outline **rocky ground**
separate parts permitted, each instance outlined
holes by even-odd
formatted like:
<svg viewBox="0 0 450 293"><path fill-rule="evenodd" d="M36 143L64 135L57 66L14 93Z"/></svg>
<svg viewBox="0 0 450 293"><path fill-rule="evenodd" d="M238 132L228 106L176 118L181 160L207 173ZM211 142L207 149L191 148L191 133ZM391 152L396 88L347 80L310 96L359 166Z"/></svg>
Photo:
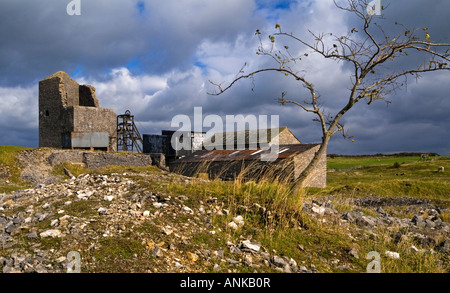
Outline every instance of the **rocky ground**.
<svg viewBox="0 0 450 293"><path fill-rule="evenodd" d="M267 249L250 238L237 241L230 236L224 247L208 247L208 237L225 237L246 224L242 216L233 214L227 228L215 226L212 218L229 216L226 204L213 197L206 201L202 201L182 195L172 195L153 193L135 182L140 179L189 184L192 179L175 175L164 171L152 174L126 173L107 175L82 175L51 184L42 184L38 187L0 195L0 267L4 273L19 272L65 272L67 267L67 252L80 251L84 271L96 272L105 269L98 263L113 262L118 253L131 253L126 258L128 262L119 265L129 266L125 271L156 272L232 272L244 267L250 271L317 272L315 263L305 264ZM375 227L400 226L405 233L398 232L392 235L398 242L405 238L413 238L419 245L409 247L418 253L422 251L450 251L450 225L440 219L440 209L425 200L412 198L359 198L345 202L353 209L339 212L334 205L336 201L324 197L305 202L303 211L325 224L349 225L349 237L355 237L362 230L376 237ZM408 218L396 218L393 206L403 206L414 216ZM329 264L350 270L352 265L336 259L328 259ZM133 240L122 244L130 248L116 253L114 244L124 239ZM359 257L357 249L348 252L351 257ZM372 216L367 215L367 207L373 210ZM258 208L250 205L249 209Z"/></svg>
<svg viewBox="0 0 450 293"><path fill-rule="evenodd" d="M21 161L26 162L21 175L34 183L31 188L0 195L0 269L3 273L66 272L68 263L67 254L73 250L81 254L81 272L266 272L307 273L322 272L321 267L331 271L360 271L351 260L366 258L356 247L345 251L345 255L334 253L328 257L312 258L310 249L299 243L295 248L305 253L305 259L294 259L267 247L252 238L252 234L237 233L248 224L246 216L253 213L267 213L265 208L255 203L232 210L229 201L219 199L213 195L197 197L165 191L159 187L171 184L187 185L202 180L185 177L161 170L139 172L125 168L115 172L85 174L75 177L68 171L62 180L52 172L52 168L33 152L22 152ZM420 254L438 253L448 255L450 248L450 224L442 220L441 214L449 212L425 199L405 197L367 197L351 198L322 197L318 198L306 198L303 203L303 211L310 219L328 228L338 227L351 239L367 238L376 241L387 234L396 243L409 243L408 252ZM383 255L392 258L404 257L395 251L382 251ZM0 176L3 181L8 180L8 168L4 166L0 170ZM298 229L308 230L305 226L299 225Z"/></svg>

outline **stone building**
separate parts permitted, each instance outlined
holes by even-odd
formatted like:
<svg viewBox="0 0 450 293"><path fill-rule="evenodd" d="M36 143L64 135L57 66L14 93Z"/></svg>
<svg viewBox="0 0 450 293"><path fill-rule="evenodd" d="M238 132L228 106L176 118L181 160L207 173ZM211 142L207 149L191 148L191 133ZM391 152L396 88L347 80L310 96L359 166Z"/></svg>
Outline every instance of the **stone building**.
<svg viewBox="0 0 450 293"><path fill-rule="evenodd" d="M289 182L298 178L301 173L309 164L321 145L319 144L287 144L283 145L279 145L278 157L275 161L271 162L261 160L261 155L271 151L265 151L261 149L251 150L247 149L241 150L200 150L170 163L170 171L192 177L207 177L210 179L233 180L238 178L244 181L250 180L271 179L275 178L284 182ZM320 159L318 166L311 173L304 183L304 187L317 187L321 188L326 187L326 156Z"/></svg>
<svg viewBox="0 0 450 293"><path fill-rule="evenodd" d="M117 116L112 109L108 109L100 108L98 100L95 94L95 88L89 85L80 85L67 74L64 72L60 71L47 77L39 82L39 147L63 148L98 149L115 151L117 147Z"/></svg>
<svg viewBox="0 0 450 293"><path fill-rule="evenodd" d="M265 144L271 145L276 144L280 145L301 144L301 141L296 138L289 129L288 127L282 127L278 128L257 130L250 130L231 132L217 133L205 140L204 145L206 149L218 149L216 150L224 149L256 149L261 147Z"/></svg>

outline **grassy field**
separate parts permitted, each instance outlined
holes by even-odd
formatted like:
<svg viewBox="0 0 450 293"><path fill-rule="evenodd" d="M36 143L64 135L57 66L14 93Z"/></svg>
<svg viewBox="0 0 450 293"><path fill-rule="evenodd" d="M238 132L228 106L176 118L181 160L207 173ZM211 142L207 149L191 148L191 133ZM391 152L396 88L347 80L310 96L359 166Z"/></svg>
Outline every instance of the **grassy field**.
<svg viewBox="0 0 450 293"><path fill-rule="evenodd" d="M405 157L394 157L376 158L368 157L366 158L340 158L330 159L328 163L331 166L362 166L361 168L339 171L329 171L327 175L327 188L319 190L311 190L310 194L317 195L363 196L369 196L373 195L382 196L408 196L432 199L438 201L443 201L447 206L450 193L450 178L448 171L444 172L438 172L438 168L442 166L446 170L450 169L450 157L441 157L436 161L420 161L419 158L409 160L405 160Z"/></svg>
<svg viewBox="0 0 450 293"><path fill-rule="evenodd" d="M354 167L363 166L391 165L395 163L401 164L404 163L419 162L421 157L415 156L407 156L403 157L395 156L379 156L369 157L371 156L363 157L348 157L327 157L327 169L346 169ZM448 157L439 157L440 160L447 158Z"/></svg>

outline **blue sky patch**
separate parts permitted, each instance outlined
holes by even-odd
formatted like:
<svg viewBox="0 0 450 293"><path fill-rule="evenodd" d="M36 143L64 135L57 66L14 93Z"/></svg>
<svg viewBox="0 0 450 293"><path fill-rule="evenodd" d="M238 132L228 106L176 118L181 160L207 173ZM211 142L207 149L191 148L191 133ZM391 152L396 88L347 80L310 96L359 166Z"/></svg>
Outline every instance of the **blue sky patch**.
<svg viewBox="0 0 450 293"><path fill-rule="evenodd" d="M145 10L145 3L142 1L138 1L137 5L136 6L140 14L142 15Z"/></svg>
<svg viewBox="0 0 450 293"><path fill-rule="evenodd" d="M75 69L72 74L73 77L83 76L84 72L84 70L83 66L79 65L75 68Z"/></svg>
<svg viewBox="0 0 450 293"><path fill-rule="evenodd" d="M256 0L256 4L257 4L259 9L281 9L286 10L290 9L290 6L298 1L294 0L280 0L276 1L266 0Z"/></svg>

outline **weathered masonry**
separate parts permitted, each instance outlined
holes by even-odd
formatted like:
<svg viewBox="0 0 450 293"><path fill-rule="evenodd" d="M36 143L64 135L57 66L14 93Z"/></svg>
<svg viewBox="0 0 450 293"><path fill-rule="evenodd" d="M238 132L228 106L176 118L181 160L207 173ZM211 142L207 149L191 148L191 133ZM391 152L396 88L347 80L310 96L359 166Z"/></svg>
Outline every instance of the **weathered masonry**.
<svg viewBox="0 0 450 293"><path fill-rule="evenodd" d="M255 149L265 147L265 144L270 145L276 144L280 145L301 144L301 141L296 138L289 129L289 128L285 126L279 128L265 129L249 130L232 132L216 133L210 138L206 139L204 143L205 148L210 150L213 149L219 150L232 149Z"/></svg>
<svg viewBox="0 0 450 293"><path fill-rule="evenodd" d="M89 85L80 85L67 74L64 72L60 71L47 77L39 82L39 147L63 148L76 149L96 149L116 151L117 147L117 117L112 109L108 109L100 108L98 100L95 94L95 88Z"/></svg>

